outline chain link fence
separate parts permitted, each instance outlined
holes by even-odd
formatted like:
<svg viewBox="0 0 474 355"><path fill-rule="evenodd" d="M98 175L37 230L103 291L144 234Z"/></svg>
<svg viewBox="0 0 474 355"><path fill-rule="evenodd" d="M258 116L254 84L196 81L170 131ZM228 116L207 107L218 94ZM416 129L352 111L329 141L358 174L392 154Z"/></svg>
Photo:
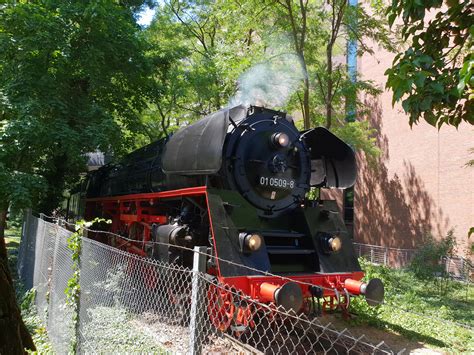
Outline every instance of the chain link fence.
<svg viewBox="0 0 474 355"><path fill-rule="evenodd" d="M402 249L378 246L374 245L358 243L353 243L356 254L359 257L363 257L374 264L389 266L393 268L403 268L408 266L416 254L417 250L415 249ZM441 258L440 263L443 267L445 275L455 280L467 282L472 282L474 275L474 268L471 262L467 258L452 256L454 257L445 256Z"/></svg>
<svg viewBox="0 0 474 355"><path fill-rule="evenodd" d="M203 249L195 249L193 269L136 256L87 238L83 238L80 259L80 295L77 315L66 303L65 290L73 274L72 252L66 244L71 232L57 224L27 215L25 220L19 254L18 271L26 286L33 286L37 289L36 304L41 318L47 326L48 334L56 352L61 354L70 352L72 339L77 339L77 349L79 353L89 353L168 352L185 354L214 353L288 353L304 354L309 353L328 354L339 353L362 354L391 354L395 353L383 342L375 343L363 336L354 336L349 330L337 327L325 317L315 317L318 309L315 303L311 304L313 308L309 315L302 315L253 300L237 289L221 284L202 269L209 257Z"/></svg>
<svg viewBox="0 0 474 355"><path fill-rule="evenodd" d="M395 268L402 268L408 266L412 260L416 253L416 249L401 249L385 247L367 244L357 243L353 243L356 254L359 257L363 257L372 263L380 265L384 265L389 266Z"/></svg>
<svg viewBox="0 0 474 355"><path fill-rule="evenodd" d="M57 353L67 353L69 348L70 340L74 334L72 310L66 304L65 290L73 272L72 267L72 253L67 246L67 239L71 233L57 224L26 214L23 226L17 268L23 284L28 288L36 288L35 302L38 314L47 327L49 337Z"/></svg>
<svg viewBox="0 0 474 355"><path fill-rule="evenodd" d="M474 278L474 267L472 263L468 259L461 257L452 257L444 256L441 261L443 263L445 271L451 278L461 281L473 282Z"/></svg>

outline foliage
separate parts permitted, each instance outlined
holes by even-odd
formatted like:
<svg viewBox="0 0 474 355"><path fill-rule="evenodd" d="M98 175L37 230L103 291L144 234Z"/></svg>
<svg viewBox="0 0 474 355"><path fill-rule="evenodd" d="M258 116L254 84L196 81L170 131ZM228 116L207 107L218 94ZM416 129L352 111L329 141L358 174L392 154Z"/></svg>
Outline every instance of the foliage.
<svg viewBox="0 0 474 355"><path fill-rule="evenodd" d="M347 65L333 58L344 54L346 41L352 39L359 43L359 54L373 52L367 44L369 39L393 51L393 42L389 36L386 21L381 15L381 5L375 1L369 11L363 7L348 7L347 1L333 0L323 7L319 1L263 1L248 0L236 2L202 0L198 1L171 0L158 4L156 17L145 34L154 48L158 46L164 53L171 52L179 59L173 62L168 73L159 83L163 94L152 101L142 117L146 125L155 132L155 136L162 136L161 130L172 131L180 126L222 107L231 101L236 91L247 90L241 86L241 78L250 68L270 62L272 58L295 53L300 59L301 66L306 76L284 107L277 107L304 118L297 123L302 129L322 125L333 128L337 134L351 139L349 143L373 156L378 154L372 138L373 132L367 122L346 126L346 109L349 102L354 102L357 108L359 119L364 122L365 106L359 99L362 93L370 96L377 95L381 92L372 82L359 79L355 81L347 73ZM272 91L272 83L263 74L258 87ZM295 71L294 63L289 63L289 70Z"/></svg>
<svg viewBox="0 0 474 355"><path fill-rule="evenodd" d="M32 353L37 354L52 353L53 351L52 346L47 333L45 325L42 322L37 313L35 304L36 290L32 289L25 293L21 302L21 311L22 317L28 330L32 336L34 342L37 349L37 351Z"/></svg>
<svg viewBox="0 0 474 355"><path fill-rule="evenodd" d="M166 351L159 346L151 334L146 331L143 326L140 326L140 322L133 319L128 311L123 308L98 306L88 310L89 320L83 330L84 336L88 339L88 343L92 348L85 350L94 351L99 348L103 353L134 353L138 352L153 353L161 353Z"/></svg>
<svg viewBox="0 0 474 355"><path fill-rule="evenodd" d="M473 74L474 68L474 27L473 22L474 4L469 0L448 0L444 6L442 0L419 1L397 0L392 2L387 13L392 26L398 17L404 22L401 31L403 39L408 45L408 49L396 56L391 67L385 72L388 76L387 85L393 92L393 103L401 101L404 111L409 114L410 125L416 124L421 117L431 125L440 127L444 124L457 126L463 121L474 125L474 78ZM430 11L436 12L431 16Z"/></svg>
<svg viewBox="0 0 474 355"><path fill-rule="evenodd" d="M127 144L126 139L140 128L138 111L144 108L148 99L156 90L150 78L153 68L151 61L145 57L146 43L137 33L139 29L135 22L133 11L139 9L142 1L107 2L99 1L36 1L9 2L0 9L0 206L5 210L11 203L20 207L31 206L39 202L41 211L48 213L59 205L65 187L71 186L86 166L84 153L98 149L105 151L123 151Z"/></svg>
<svg viewBox="0 0 474 355"><path fill-rule="evenodd" d="M76 353L78 344L77 334L77 330L79 326L79 316L80 294L80 259L82 240L82 227L84 223L82 220L76 223L76 230L68 239L68 248L73 252L72 257L73 263L72 265L73 273L72 277L68 280L66 290L65 288L66 300L66 304L72 309L73 319L73 327L76 331L71 340L70 350L72 353Z"/></svg>
<svg viewBox="0 0 474 355"><path fill-rule="evenodd" d="M436 240L430 235L426 236L421 247L417 251L408 268L413 272L415 276L421 279L432 279L443 274L444 268L440 261L443 256L447 256L451 254L455 246L454 230L450 230L447 235L447 236L440 240Z"/></svg>
<svg viewBox="0 0 474 355"><path fill-rule="evenodd" d="M474 325L474 319L472 311L474 296L474 289L468 284L446 279L420 279L412 272L408 270L397 270L384 266L374 265L364 259L360 259L361 266L366 273L366 280L377 277L381 279L385 286L385 300L383 305L376 308L370 309L362 299L352 301L352 310L357 313L357 317L351 322L358 324L367 324L400 334L410 339L416 340L435 347L457 352L469 351L474 345L474 339L471 329Z"/></svg>
<svg viewBox="0 0 474 355"><path fill-rule="evenodd" d="M203 0L195 2L178 0L170 0L157 5L155 18L143 36L150 44L149 55L168 56L174 59L165 72L155 78L161 94L150 100L147 110L143 112L142 120L152 136L159 137L170 133L178 128L221 108L226 106L235 89L235 83L239 75L252 63L261 58L261 52L254 50L264 44L256 44L252 42L254 30L250 27L250 20L245 17L250 11L250 3L241 3ZM235 13L240 13L242 17L236 17Z"/></svg>
<svg viewBox="0 0 474 355"><path fill-rule="evenodd" d="M75 232L71 234L68 240L68 247L72 252L72 259L73 263L72 265L73 275L68 281L65 291L66 297L66 304L71 308L73 316L73 320L72 322L75 333L71 340L71 347L70 351L73 353L77 353L78 338L79 316L80 294L80 259L82 247L82 238L84 229L89 227L96 223L104 222L111 223L111 221L99 218L95 218L93 221L87 222L83 220L75 222Z"/></svg>
<svg viewBox="0 0 474 355"><path fill-rule="evenodd" d="M348 122L344 125L338 125L334 127L333 131L337 136L357 150L364 152L369 160L372 161L380 155L380 150L377 145L375 136L377 132L376 129L372 128L369 122L364 120Z"/></svg>

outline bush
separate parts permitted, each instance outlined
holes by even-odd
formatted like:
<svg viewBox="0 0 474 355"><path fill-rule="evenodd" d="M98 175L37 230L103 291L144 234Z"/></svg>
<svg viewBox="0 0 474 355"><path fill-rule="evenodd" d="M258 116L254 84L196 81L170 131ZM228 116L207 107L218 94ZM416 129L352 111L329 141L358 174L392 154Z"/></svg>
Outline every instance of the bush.
<svg viewBox="0 0 474 355"><path fill-rule="evenodd" d="M408 268L409 270L413 272L415 276L421 279L428 280L433 279L438 276L443 276L444 272L444 266L440 262L443 256L451 255L455 246L455 242L453 230L449 230L447 236L438 241L434 239L431 235L427 236L423 244L417 251Z"/></svg>

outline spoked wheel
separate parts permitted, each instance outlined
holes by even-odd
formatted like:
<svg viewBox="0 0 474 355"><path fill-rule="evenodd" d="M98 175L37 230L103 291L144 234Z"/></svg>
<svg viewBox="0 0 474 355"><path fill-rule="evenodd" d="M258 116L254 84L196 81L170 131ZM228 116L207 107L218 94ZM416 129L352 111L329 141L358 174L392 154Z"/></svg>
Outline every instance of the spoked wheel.
<svg viewBox="0 0 474 355"><path fill-rule="evenodd" d="M245 301L241 301L236 313L234 325L231 328L234 335L240 338L246 334L248 334L251 330L255 328L255 323L254 318L255 314L254 307L249 303Z"/></svg>
<svg viewBox="0 0 474 355"><path fill-rule="evenodd" d="M227 286L219 286L211 284L208 291L208 312L210 319L211 323L218 329L223 332L224 332L229 328L234 317L235 311L235 306L233 300L233 295L230 290Z"/></svg>

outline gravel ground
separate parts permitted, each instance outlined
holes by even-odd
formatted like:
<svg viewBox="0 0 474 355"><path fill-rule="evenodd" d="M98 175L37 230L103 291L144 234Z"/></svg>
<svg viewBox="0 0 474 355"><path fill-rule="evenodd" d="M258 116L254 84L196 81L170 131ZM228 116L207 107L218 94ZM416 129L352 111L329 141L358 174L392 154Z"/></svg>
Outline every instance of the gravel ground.
<svg viewBox="0 0 474 355"><path fill-rule="evenodd" d="M135 327L139 328L141 332L153 337L155 341L162 345L165 351L175 354L184 354L189 353L189 341L190 337L189 326L174 325L167 321L166 317L155 314L149 312L145 312L132 321ZM243 353L243 351L237 347L230 340L209 333L206 341L203 345L202 353L209 354L232 354Z"/></svg>

